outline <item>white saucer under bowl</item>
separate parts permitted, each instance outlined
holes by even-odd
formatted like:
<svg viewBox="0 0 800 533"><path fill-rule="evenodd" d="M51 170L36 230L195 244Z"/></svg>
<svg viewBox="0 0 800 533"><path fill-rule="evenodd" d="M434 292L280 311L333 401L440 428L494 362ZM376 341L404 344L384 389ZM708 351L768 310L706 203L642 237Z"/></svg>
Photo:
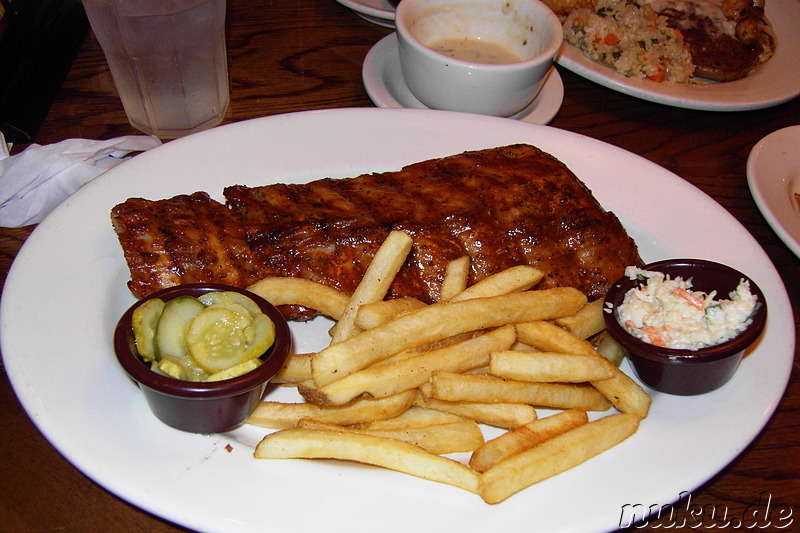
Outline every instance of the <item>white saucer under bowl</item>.
<svg viewBox="0 0 800 533"><path fill-rule="evenodd" d="M392 33L375 44L366 56L362 70L362 77L365 88L370 98L376 106L388 108L406 108L427 109L427 107L412 94L404 82L398 57L396 33ZM546 81L536 98L524 109L508 118L538 124L548 124L557 113L562 103L564 94L563 82L555 67L550 70Z"/></svg>

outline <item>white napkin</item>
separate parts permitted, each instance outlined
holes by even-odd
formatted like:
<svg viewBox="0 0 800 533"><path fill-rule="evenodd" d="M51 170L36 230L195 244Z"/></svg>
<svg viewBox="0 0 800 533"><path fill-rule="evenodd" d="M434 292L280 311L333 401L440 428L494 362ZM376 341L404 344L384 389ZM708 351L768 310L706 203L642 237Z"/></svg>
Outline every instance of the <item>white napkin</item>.
<svg viewBox="0 0 800 533"><path fill-rule="evenodd" d="M125 136L103 141L83 139L71 139L48 145L31 144L19 154L10 156L5 141L0 133L0 223L1 227L18 227L38 223L57 206L80 187L114 166L124 161L130 152L147 150L162 144L156 136L139 135Z"/></svg>

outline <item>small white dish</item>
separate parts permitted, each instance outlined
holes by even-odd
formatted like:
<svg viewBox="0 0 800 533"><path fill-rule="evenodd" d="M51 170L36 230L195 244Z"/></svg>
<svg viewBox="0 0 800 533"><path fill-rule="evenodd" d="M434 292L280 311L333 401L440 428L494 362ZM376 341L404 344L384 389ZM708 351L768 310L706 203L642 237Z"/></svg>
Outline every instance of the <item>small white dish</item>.
<svg viewBox="0 0 800 533"><path fill-rule="evenodd" d="M395 8L390 4L388 0L337 0L337 2L351 9L364 19L372 23L385 27L394 28Z"/></svg>
<svg viewBox="0 0 800 533"><path fill-rule="evenodd" d="M778 130L766 136L753 147L747 160L747 178L751 193L758 207L769 224L782 240L796 255L800 258L800 209L795 194L800 192L800 124Z"/></svg>
<svg viewBox="0 0 800 533"><path fill-rule="evenodd" d="M404 82L399 61L396 33L392 33L379 41L368 53L363 64L362 77L365 88L370 98L376 106L387 108L429 109L413 95ZM560 109L563 100L564 90L562 79L556 69L552 68L545 83L536 98L525 109L507 118L538 124L548 124Z"/></svg>

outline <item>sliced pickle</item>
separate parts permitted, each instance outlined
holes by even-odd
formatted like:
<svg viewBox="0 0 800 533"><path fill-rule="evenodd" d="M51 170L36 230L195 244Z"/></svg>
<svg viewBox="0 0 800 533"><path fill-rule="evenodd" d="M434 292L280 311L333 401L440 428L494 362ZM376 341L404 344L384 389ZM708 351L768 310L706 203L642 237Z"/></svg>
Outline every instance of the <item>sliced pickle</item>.
<svg viewBox="0 0 800 533"><path fill-rule="evenodd" d="M260 311L252 312L245 307L238 303L230 302L221 302L210 305L207 309L226 309L247 318L248 320L252 320L254 316L260 314Z"/></svg>
<svg viewBox="0 0 800 533"><path fill-rule="evenodd" d="M187 378L181 366L170 359L164 359L159 362L157 367L159 371L168 376L174 378L183 380Z"/></svg>
<svg viewBox="0 0 800 533"><path fill-rule="evenodd" d="M274 343L275 333L274 325L266 315L262 314L253 315L237 312L230 303L211 306L195 316L190 322L186 331L186 345L188 353L199 367L211 374L221 371L262 355Z"/></svg>
<svg viewBox="0 0 800 533"><path fill-rule="evenodd" d="M257 368L261 365L261 360L257 358L254 358L234 366L210 375L205 381L217 381L234 378L247 373Z"/></svg>
<svg viewBox="0 0 800 533"><path fill-rule="evenodd" d="M258 305L250 298L240 293L233 291L212 291L199 296L198 299L205 305L210 307L216 304L225 303L234 303L243 306L252 315L256 315L262 312Z"/></svg>
<svg viewBox="0 0 800 533"><path fill-rule="evenodd" d="M158 352L161 356L168 355L179 358L184 357L188 354L185 343L185 333L187 325L197 315L207 308L193 296L182 296L169 301L165 305L156 329L156 344Z"/></svg>
<svg viewBox="0 0 800 533"><path fill-rule="evenodd" d="M133 312L132 323L135 344L142 359L151 363L153 370L173 378L194 381L216 381L233 378L257 368L262 362L258 359L273 344L275 336L274 324L251 298L233 291L209 292L199 297L183 296L165 302L159 299L150 299Z"/></svg>
<svg viewBox="0 0 800 533"><path fill-rule="evenodd" d="M146 361L151 361L158 360L158 353L155 341L156 331L157 325L166 304L161 300L156 298L148 300L134 310L132 317L132 327L134 335L134 341L138 352L141 358Z"/></svg>

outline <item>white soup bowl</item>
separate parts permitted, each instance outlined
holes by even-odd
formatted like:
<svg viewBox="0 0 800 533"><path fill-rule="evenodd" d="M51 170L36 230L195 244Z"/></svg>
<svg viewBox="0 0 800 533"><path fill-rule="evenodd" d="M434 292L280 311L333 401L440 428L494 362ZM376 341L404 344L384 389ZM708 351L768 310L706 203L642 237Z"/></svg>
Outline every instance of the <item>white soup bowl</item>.
<svg viewBox="0 0 800 533"><path fill-rule="evenodd" d="M547 6L538 0L403 0L398 7L395 19L398 41L398 51L403 78L409 89L420 101L430 108L498 116L508 116L518 112L530 104L540 91L553 64L555 57L563 43L563 31L559 19ZM443 43L476 45L498 47L514 56L513 62L495 63L462 55L450 56L448 51L435 50Z"/></svg>

